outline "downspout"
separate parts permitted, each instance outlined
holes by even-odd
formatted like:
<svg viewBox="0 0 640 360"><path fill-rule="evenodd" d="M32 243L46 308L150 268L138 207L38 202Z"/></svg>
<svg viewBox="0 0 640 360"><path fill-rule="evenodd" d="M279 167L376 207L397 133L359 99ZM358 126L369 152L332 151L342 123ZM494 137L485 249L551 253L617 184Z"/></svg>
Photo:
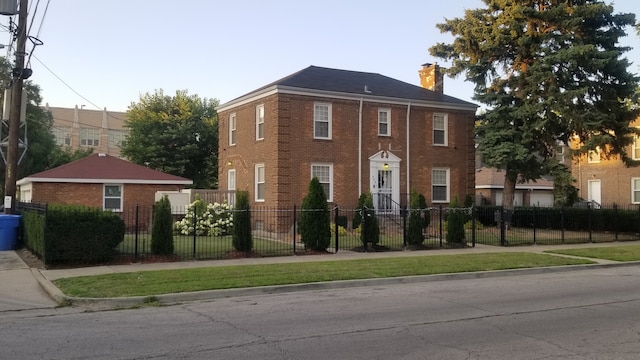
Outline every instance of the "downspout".
<svg viewBox="0 0 640 360"><path fill-rule="evenodd" d="M406 128L406 192L408 195L407 204L409 206L411 189L410 188L410 138L409 140L410 132L410 117L411 103L407 104Z"/></svg>
<svg viewBox="0 0 640 360"><path fill-rule="evenodd" d="M363 103L363 99L361 96L359 107L359 117L358 140L358 196L363 193L362 190L362 113Z"/></svg>

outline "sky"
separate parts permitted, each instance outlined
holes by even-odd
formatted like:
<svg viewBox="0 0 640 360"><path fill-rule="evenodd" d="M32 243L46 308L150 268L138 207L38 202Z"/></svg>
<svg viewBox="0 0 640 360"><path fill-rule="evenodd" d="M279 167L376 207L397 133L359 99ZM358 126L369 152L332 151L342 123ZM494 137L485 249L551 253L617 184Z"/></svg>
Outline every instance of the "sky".
<svg viewBox="0 0 640 360"><path fill-rule="evenodd" d="M447 63L430 56L427 49L439 42L453 42L450 34L441 34L435 25L447 19L464 16L464 10L483 7L482 0L437 1L433 0L333 0L313 1L291 0L180 0L29 0L31 28L29 34L43 43L33 48L31 40L27 45L33 76L29 79L40 86L44 102L53 107L78 107L124 111L146 94L162 89L167 96L179 90L224 103L311 65L340 69L377 73L419 86L418 71L425 62L437 62L445 68ZM444 90L446 94L472 102L473 86L462 77L445 79ZM632 28L623 43L634 48L627 56L634 63L630 70L640 74L640 39ZM640 2L636 0L615 0L615 12L631 12L640 15ZM4 29L0 34L0 43L8 44L12 36L5 30L9 17L1 16L0 21Z"/></svg>

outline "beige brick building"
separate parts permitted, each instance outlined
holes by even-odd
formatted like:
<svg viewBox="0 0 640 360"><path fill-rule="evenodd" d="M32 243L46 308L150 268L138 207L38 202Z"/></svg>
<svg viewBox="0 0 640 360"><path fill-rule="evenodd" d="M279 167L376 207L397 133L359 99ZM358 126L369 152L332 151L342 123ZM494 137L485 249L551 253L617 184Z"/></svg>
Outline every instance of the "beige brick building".
<svg viewBox="0 0 640 360"><path fill-rule="evenodd" d="M402 82L379 74L323 68L311 66L219 106L219 182L221 190L248 190L253 205L289 208L302 203L312 176L318 177L326 192L329 202L345 208L355 208L360 194L371 191L378 211L396 211L407 202L408 194L415 190L425 195L429 204L447 204L456 196L462 201L467 194L474 194L475 151L473 130L476 105L442 93L442 76L437 65L425 64L419 72L422 84L430 89Z"/></svg>
<svg viewBox="0 0 640 360"><path fill-rule="evenodd" d="M573 158L572 173L577 182L576 186L579 188L579 195L582 199L593 201L599 204L607 206L614 204L625 206L640 204L640 167L627 167L617 158L605 159L597 150L584 156ZM640 138L636 137L634 142L627 150L629 155L635 160L640 160ZM631 126L640 127L640 119L637 119Z"/></svg>
<svg viewBox="0 0 640 360"><path fill-rule="evenodd" d="M57 144L61 146L67 146L74 150L82 148L90 148L94 150L94 153L105 153L114 156L120 157L120 145L129 131L123 127L126 119L126 112L118 112L103 110L93 110L75 107L71 108L51 107L47 104L44 108L52 113L53 121L53 131Z"/></svg>

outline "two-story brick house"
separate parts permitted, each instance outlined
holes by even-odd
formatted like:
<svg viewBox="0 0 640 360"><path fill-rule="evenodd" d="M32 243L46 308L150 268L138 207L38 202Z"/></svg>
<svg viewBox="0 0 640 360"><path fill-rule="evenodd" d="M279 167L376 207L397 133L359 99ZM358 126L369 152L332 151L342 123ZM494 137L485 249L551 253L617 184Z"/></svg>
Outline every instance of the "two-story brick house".
<svg viewBox="0 0 640 360"><path fill-rule="evenodd" d="M576 180L580 198L607 206L614 204L625 206L640 204L640 167L627 167L617 158L606 159L597 151L593 151L584 156L574 158L572 165L572 175ZM636 136L634 142L627 150L631 158L635 160L640 160L640 137ZM636 119L630 126L640 127L640 119Z"/></svg>
<svg viewBox="0 0 640 360"><path fill-rule="evenodd" d="M449 203L455 195L462 201L467 194L474 194L474 148L473 133L476 105L442 93L442 76L437 65L425 64L419 72L423 88L375 73L341 70L311 66L219 106L219 182L221 190L248 190L253 204L288 208L302 203L312 177L318 177L330 202L345 208L355 208L360 194L371 191L375 198L375 206L381 211L394 211L407 202L408 194L414 190L424 194L430 204Z"/></svg>

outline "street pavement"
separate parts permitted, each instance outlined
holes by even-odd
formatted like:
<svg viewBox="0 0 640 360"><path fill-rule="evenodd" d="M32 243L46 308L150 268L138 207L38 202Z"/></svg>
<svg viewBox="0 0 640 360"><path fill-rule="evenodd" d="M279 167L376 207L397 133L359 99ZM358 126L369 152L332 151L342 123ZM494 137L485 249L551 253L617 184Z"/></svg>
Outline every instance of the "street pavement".
<svg viewBox="0 0 640 360"><path fill-rule="evenodd" d="M29 268L14 251L0 251L0 314L8 312L41 309L51 309L65 305L94 310L137 306L149 301L149 297L108 298L104 299L68 297L51 282L57 279L71 277L143 271L181 269L201 267L320 261L333 261L395 257L446 255L481 253L492 253L523 252L542 253L546 250L575 248L640 245L640 241L596 243L544 246L539 245L512 247L501 247L481 245L474 248L391 252L364 253L345 251L341 251L335 254L220 260L102 266L54 270ZM204 291L198 292L159 295L154 297L154 301L167 304L191 301L207 300L238 296L248 296L310 290L333 289L360 286L475 278L505 276L525 273L530 274L569 271L596 267L636 266L640 262L622 263L608 260L590 259L598 263L593 265L583 265L451 274L343 281L236 289Z"/></svg>

